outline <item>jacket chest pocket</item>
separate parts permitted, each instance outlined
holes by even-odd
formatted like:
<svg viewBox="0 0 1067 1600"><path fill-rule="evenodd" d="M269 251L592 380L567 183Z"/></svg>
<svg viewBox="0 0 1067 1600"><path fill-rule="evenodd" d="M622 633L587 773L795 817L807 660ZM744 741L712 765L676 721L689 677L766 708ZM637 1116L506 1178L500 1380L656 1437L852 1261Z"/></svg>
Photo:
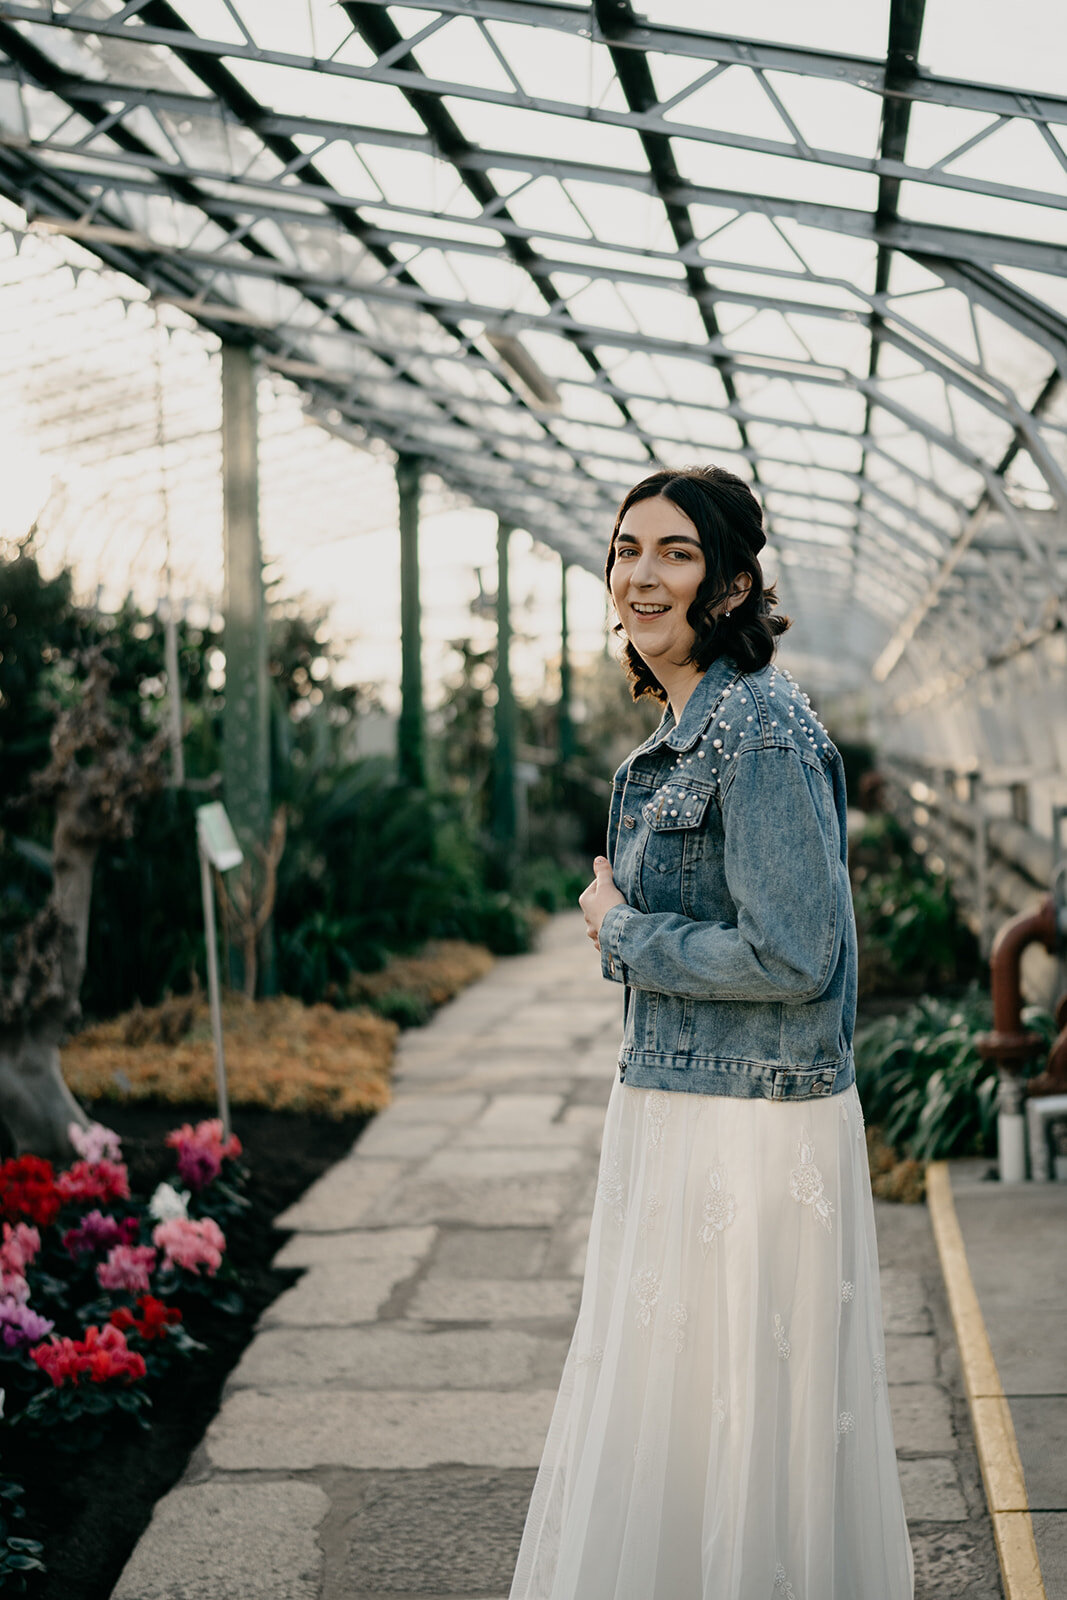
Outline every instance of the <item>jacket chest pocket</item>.
<svg viewBox="0 0 1067 1600"><path fill-rule="evenodd" d="M644 804L640 813L648 826L641 866L641 888L649 910L679 911L691 916L696 914L693 908L699 896L695 894L695 879L705 855L707 813L712 797L710 791L690 790L681 785L657 790Z"/></svg>

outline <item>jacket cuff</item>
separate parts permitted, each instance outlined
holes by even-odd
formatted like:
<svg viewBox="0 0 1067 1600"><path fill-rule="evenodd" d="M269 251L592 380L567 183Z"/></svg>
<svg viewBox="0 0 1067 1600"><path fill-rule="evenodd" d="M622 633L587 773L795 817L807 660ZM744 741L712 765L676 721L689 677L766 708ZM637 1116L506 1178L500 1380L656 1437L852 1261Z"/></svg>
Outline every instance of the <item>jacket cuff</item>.
<svg viewBox="0 0 1067 1600"><path fill-rule="evenodd" d="M617 903L608 909L601 923L599 937L602 971L606 979L626 984L627 980L626 971L620 949L620 938L627 923L631 918L640 914L624 903Z"/></svg>

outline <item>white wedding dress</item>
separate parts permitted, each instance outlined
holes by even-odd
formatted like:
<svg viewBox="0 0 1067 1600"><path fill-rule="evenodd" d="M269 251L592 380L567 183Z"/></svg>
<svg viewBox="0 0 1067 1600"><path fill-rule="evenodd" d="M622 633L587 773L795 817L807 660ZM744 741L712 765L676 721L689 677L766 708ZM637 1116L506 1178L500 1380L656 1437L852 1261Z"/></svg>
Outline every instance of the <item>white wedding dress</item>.
<svg viewBox="0 0 1067 1600"><path fill-rule="evenodd" d="M608 1104L580 1307L526 1520L509 1600L913 1600L913 1561L901 1496L887 1395L876 1238L862 1113L855 1085L824 1100L780 1101L643 1090L616 1080Z"/></svg>

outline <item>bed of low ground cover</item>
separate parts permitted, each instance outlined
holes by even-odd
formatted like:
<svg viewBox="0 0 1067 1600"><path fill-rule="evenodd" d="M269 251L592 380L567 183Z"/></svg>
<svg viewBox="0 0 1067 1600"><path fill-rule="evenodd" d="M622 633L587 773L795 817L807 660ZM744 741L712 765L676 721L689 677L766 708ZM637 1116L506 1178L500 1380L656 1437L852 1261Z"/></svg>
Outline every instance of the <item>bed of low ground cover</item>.
<svg viewBox="0 0 1067 1600"><path fill-rule="evenodd" d="M299 1274L273 1269L269 1263L287 1236L273 1229L273 1219L349 1148L368 1119L368 1113L331 1117L244 1107L233 1115L247 1177L242 1190L249 1204L225 1220L226 1258L235 1275L223 1295L211 1296L188 1289L166 1296L166 1303L183 1311L182 1328L201 1345L167 1376L140 1381L151 1399L146 1430L122 1415L109 1416L102 1440L70 1453L57 1449L58 1437L19 1435L18 1426L4 1425L0 1476L14 1477L25 1486L25 1517L9 1531L43 1544L44 1574L27 1574L26 1594L40 1600L107 1600L158 1499L178 1480L216 1410L223 1382L251 1338L258 1316ZM204 1104L165 1104L144 1100L123 1105L112 1101L87 1104L90 1115L104 1119L120 1137L132 1197L146 1200L162 1182L177 1183L175 1151L164 1143L167 1133L186 1121L194 1123L211 1114ZM128 1344L150 1351L150 1346L131 1337Z"/></svg>

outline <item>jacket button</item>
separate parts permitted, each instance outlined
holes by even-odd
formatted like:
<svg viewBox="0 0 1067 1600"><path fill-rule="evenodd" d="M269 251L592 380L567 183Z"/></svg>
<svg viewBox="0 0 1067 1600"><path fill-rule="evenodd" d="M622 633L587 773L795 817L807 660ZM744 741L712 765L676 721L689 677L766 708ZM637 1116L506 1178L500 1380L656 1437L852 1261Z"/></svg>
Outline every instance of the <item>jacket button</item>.
<svg viewBox="0 0 1067 1600"><path fill-rule="evenodd" d="M632 828L635 826L635 817L632 815L624 815L623 820L623 827Z"/></svg>
<svg viewBox="0 0 1067 1600"><path fill-rule="evenodd" d="M827 1083L823 1080L816 1080L811 1086L811 1094L822 1094L826 1092L828 1088Z"/></svg>

